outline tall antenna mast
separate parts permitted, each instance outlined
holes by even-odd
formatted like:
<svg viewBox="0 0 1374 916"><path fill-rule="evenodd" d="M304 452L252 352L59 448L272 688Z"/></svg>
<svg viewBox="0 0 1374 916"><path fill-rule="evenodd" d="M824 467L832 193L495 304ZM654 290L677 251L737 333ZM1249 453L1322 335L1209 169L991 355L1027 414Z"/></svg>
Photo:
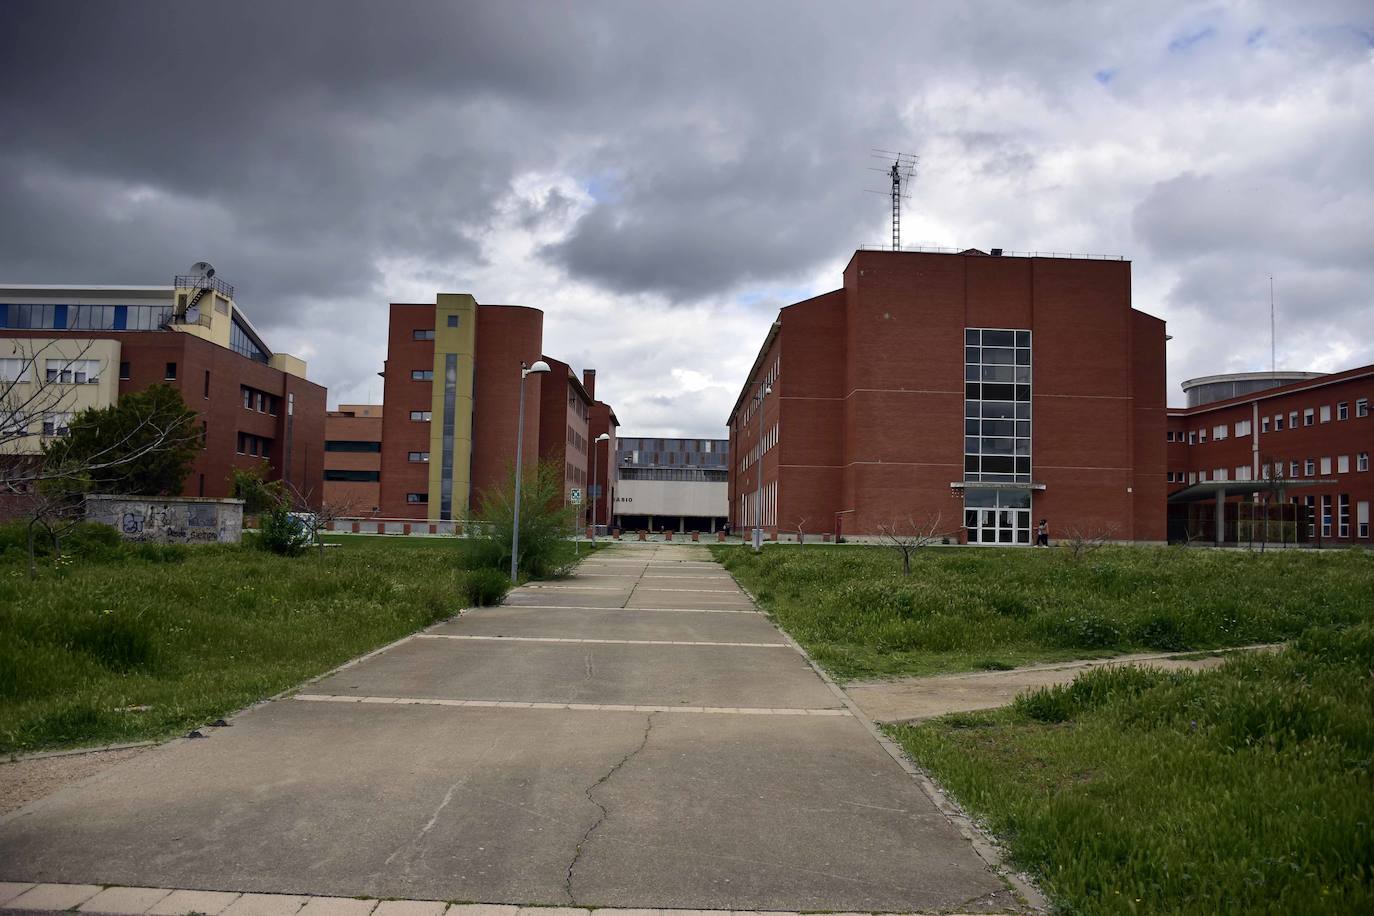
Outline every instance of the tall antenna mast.
<svg viewBox="0 0 1374 916"><path fill-rule="evenodd" d="M1274 291L1273 276L1270 274L1269 281L1271 321L1271 375L1276 374L1276 349Z"/></svg>
<svg viewBox="0 0 1374 916"><path fill-rule="evenodd" d="M892 250L896 251L901 249L900 233L901 227L901 200L910 198L909 183L913 180L918 157L912 154L883 150L874 148L871 153L872 157L892 164L881 168L869 166L871 170L883 173L890 179L890 190L880 191L869 189L872 193L881 193L890 196L891 210Z"/></svg>

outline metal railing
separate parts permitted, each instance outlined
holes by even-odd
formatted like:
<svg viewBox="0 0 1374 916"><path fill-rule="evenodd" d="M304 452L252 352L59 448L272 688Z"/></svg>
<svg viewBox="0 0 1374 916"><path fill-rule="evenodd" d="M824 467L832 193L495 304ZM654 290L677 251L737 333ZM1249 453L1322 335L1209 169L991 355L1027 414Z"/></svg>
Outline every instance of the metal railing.
<svg viewBox="0 0 1374 916"><path fill-rule="evenodd" d="M219 293L229 299L234 299L234 287L217 277L209 278L201 276L177 275L174 279L175 288L204 289L212 290Z"/></svg>
<svg viewBox="0 0 1374 916"><path fill-rule="evenodd" d="M1084 253L1044 251L1017 251L1001 249L995 249L1001 252L1000 256L1011 257L1081 259L1115 261L1126 261L1125 256ZM925 246L910 246L904 245L898 250L907 252L958 254L970 250L982 250L969 248ZM893 251L892 247L888 245L859 244L858 251Z"/></svg>

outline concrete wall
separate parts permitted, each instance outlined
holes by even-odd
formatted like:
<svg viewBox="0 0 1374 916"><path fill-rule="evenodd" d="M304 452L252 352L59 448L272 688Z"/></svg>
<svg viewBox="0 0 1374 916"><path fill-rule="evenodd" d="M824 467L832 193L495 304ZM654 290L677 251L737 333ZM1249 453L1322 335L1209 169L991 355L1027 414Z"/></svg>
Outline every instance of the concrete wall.
<svg viewBox="0 0 1374 916"><path fill-rule="evenodd" d="M620 480L617 484L615 513L621 515L648 515L668 517L726 517L728 508L728 491L727 482L685 481Z"/></svg>
<svg viewBox="0 0 1374 916"><path fill-rule="evenodd" d="M239 543L241 539L244 501L231 499L210 499L175 497L143 497L98 495L86 497L86 520L115 527L127 541L188 544L193 543Z"/></svg>

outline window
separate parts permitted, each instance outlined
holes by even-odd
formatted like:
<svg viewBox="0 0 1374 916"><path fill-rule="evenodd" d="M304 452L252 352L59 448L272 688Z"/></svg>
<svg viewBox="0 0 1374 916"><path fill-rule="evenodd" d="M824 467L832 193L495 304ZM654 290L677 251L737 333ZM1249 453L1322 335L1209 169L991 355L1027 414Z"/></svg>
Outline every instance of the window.
<svg viewBox="0 0 1374 916"><path fill-rule="evenodd" d="M459 316L455 314L446 316L446 323L448 328L455 328L459 326Z"/></svg>
<svg viewBox="0 0 1374 916"><path fill-rule="evenodd" d="M1282 431L1285 427L1285 422L1283 414L1278 414L1274 416L1274 431Z"/></svg>
<svg viewBox="0 0 1374 916"><path fill-rule="evenodd" d="M1188 481L1189 485L1195 484L1197 481L1197 476L1196 472L1189 472L1188 477Z"/></svg>
<svg viewBox="0 0 1374 916"><path fill-rule="evenodd" d="M1214 472L1213 480L1220 481L1224 481L1228 480L1229 474L1228 470L1225 468L1217 468Z"/></svg>
<svg viewBox="0 0 1374 916"><path fill-rule="evenodd" d="M1362 452L1357 455L1356 464L1356 470L1360 472L1365 472L1369 470L1369 452Z"/></svg>
<svg viewBox="0 0 1374 916"><path fill-rule="evenodd" d="M410 420L415 421L427 422L431 421L432 413L431 411L410 411L409 416Z"/></svg>
<svg viewBox="0 0 1374 916"><path fill-rule="evenodd" d="M380 441L358 440L326 440L325 445L325 452L378 453L382 450Z"/></svg>
<svg viewBox="0 0 1374 916"><path fill-rule="evenodd" d="M1322 457L1320 460L1320 472L1323 476L1331 474L1332 463L1330 457Z"/></svg>
<svg viewBox="0 0 1374 916"><path fill-rule="evenodd" d="M1300 470L1300 463L1296 460L1290 461L1289 472L1289 479L1295 479L1299 476Z"/></svg>
<svg viewBox="0 0 1374 916"><path fill-rule="evenodd" d="M430 459L430 452L412 451L408 453L408 461L413 462L428 462Z"/></svg>
<svg viewBox="0 0 1374 916"><path fill-rule="evenodd" d="M1291 411L1289 414L1289 419L1288 424L1290 429L1296 429L1298 426L1298 411Z"/></svg>
<svg viewBox="0 0 1374 916"><path fill-rule="evenodd" d="M119 365L119 379L124 380L130 380L130 361L121 361Z"/></svg>
<svg viewBox="0 0 1374 916"><path fill-rule="evenodd" d="M378 482L380 478L379 471L357 470L325 469L322 476L325 481L348 482Z"/></svg>
<svg viewBox="0 0 1374 916"><path fill-rule="evenodd" d="M23 358L0 358L0 381L28 381L31 377L31 362Z"/></svg>
<svg viewBox="0 0 1374 916"><path fill-rule="evenodd" d="M255 407L256 411L262 413L266 412L265 395L261 392L255 392Z"/></svg>
<svg viewBox="0 0 1374 916"><path fill-rule="evenodd" d="M1332 497L1329 495L1321 495L1321 528L1323 537L1330 537L1332 534Z"/></svg>
<svg viewBox="0 0 1374 916"><path fill-rule="evenodd" d="M70 422L73 414L69 412L45 413L42 422L42 435L46 437L62 437L68 435Z"/></svg>
<svg viewBox="0 0 1374 916"><path fill-rule="evenodd" d="M1252 434L1251 433L1252 421L1248 420L1238 421L1234 424L1234 434L1238 437Z"/></svg>
<svg viewBox="0 0 1374 916"><path fill-rule="evenodd" d="M50 383L73 384L96 384L99 380L101 364L99 360L76 359L46 359L46 381Z"/></svg>
<svg viewBox="0 0 1374 916"><path fill-rule="evenodd" d="M1266 416L1261 418L1261 433L1270 433L1270 418Z"/></svg>
<svg viewBox="0 0 1374 916"><path fill-rule="evenodd" d="M1356 407L1355 414L1357 418L1363 418L1367 416L1369 412L1368 405L1368 400L1365 398L1359 398L1356 402Z"/></svg>
<svg viewBox="0 0 1374 916"><path fill-rule="evenodd" d="M176 380L177 376L177 362L167 362L165 366L164 380Z"/></svg>
<svg viewBox="0 0 1374 916"><path fill-rule="evenodd" d="M1365 539L1369 538L1369 501L1361 501L1357 503L1357 525L1358 537Z"/></svg>
<svg viewBox="0 0 1374 916"><path fill-rule="evenodd" d="M1330 405L1322 405L1320 408L1320 423L1326 423L1331 421L1331 409Z"/></svg>
<svg viewBox="0 0 1374 916"><path fill-rule="evenodd" d="M1238 481L1247 481L1252 479L1252 469L1250 465L1236 466L1234 479Z"/></svg>
<svg viewBox="0 0 1374 916"><path fill-rule="evenodd" d="M428 492L420 493L412 492L406 494L406 502L410 504L427 504L428 500Z"/></svg>
<svg viewBox="0 0 1374 916"><path fill-rule="evenodd" d="M435 333L434 329L415 329L413 332L413 340L429 340L431 341L435 339Z"/></svg>
<svg viewBox="0 0 1374 916"><path fill-rule="evenodd" d="M1337 457L1336 464L1337 473L1348 473L1350 468L1349 455L1342 455Z"/></svg>
<svg viewBox="0 0 1374 916"><path fill-rule="evenodd" d="M1314 409L1308 408L1303 411L1303 427L1309 427L1314 425L1314 418L1315 414Z"/></svg>
<svg viewBox="0 0 1374 916"><path fill-rule="evenodd" d="M210 370L204 370L203 399L210 399Z"/></svg>
<svg viewBox="0 0 1374 916"><path fill-rule="evenodd" d="M411 380L424 381L432 381L434 376L432 369L415 369L411 371Z"/></svg>
<svg viewBox="0 0 1374 916"><path fill-rule="evenodd" d="M1228 428L1226 424L1223 424L1214 426L1213 431L1213 440L1218 441L1225 440L1228 436Z"/></svg>
<svg viewBox="0 0 1374 916"><path fill-rule="evenodd" d="M1316 464L1315 459L1311 458L1305 459L1304 468L1304 476L1314 476L1316 469Z"/></svg>
<svg viewBox="0 0 1374 916"><path fill-rule="evenodd" d="M1198 443L1206 443L1208 434L1206 429L1200 429L1198 432Z"/></svg>
<svg viewBox="0 0 1374 916"><path fill-rule="evenodd" d="M201 444L201 448L204 449L208 448L208 421L201 421L201 434L200 438Z"/></svg>
<svg viewBox="0 0 1374 916"><path fill-rule="evenodd" d="M1031 331L969 328L965 331L965 428L964 432L965 480L976 481L1025 483L1031 480Z"/></svg>
<svg viewBox="0 0 1374 916"><path fill-rule="evenodd" d="M1348 402L1339 402L1337 405L1337 421L1346 421L1349 417L1349 406Z"/></svg>
<svg viewBox="0 0 1374 916"><path fill-rule="evenodd" d="M242 405L244 409L251 409L252 405L252 391L245 387L241 389L242 401Z"/></svg>
<svg viewBox="0 0 1374 916"><path fill-rule="evenodd" d="M1197 436L1196 431L1189 431L1188 436L1188 445L1195 445L1197 441Z"/></svg>

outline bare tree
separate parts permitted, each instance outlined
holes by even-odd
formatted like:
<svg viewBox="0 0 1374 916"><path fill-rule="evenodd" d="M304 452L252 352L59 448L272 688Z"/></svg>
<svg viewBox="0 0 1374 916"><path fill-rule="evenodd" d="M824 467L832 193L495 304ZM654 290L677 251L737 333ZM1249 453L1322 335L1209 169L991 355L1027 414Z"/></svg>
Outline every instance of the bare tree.
<svg viewBox="0 0 1374 916"><path fill-rule="evenodd" d="M1070 526L1067 530L1067 536L1060 541L1068 550L1075 560L1081 559L1100 548L1115 538L1118 528L1115 524L1097 526Z"/></svg>
<svg viewBox="0 0 1374 916"><path fill-rule="evenodd" d="M1264 499L1264 519L1261 539L1260 552L1264 552L1269 539L1271 516L1271 506L1277 505L1280 511L1279 528L1280 543L1286 542L1284 530L1285 522L1283 515L1284 500L1289 481L1285 471L1285 462L1276 456L1270 455L1261 457L1261 478L1266 484Z"/></svg>
<svg viewBox="0 0 1374 916"><path fill-rule="evenodd" d="M184 412L150 410L139 415L135 424L123 430L121 435L78 461L52 462L42 460L41 438L65 436L67 425L78 409L77 391L109 368L102 365L95 376L89 376L86 364L91 344L84 341L74 357L63 353L58 340L48 340L36 346L26 346L27 339L12 339L7 352L0 352L0 491L12 494L28 494L38 485L48 481L73 483L94 473L134 463L148 455L189 441ZM49 369L48 362L61 362L60 367Z"/></svg>
<svg viewBox="0 0 1374 916"><path fill-rule="evenodd" d="M287 494L289 504L294 507L292 516L300 522L303 530L309 534L310 540L318 549L320 557L324 556L325 544L321 534L330 529L332 524L342 519L352 517L356 514L356 505L351 501L333 501L321 499L317 506L312 506L313 491L302 491L289 481L283 481Z"/></svg>
<svg viewBox="0 0 1374 916"><path fill-rule="evenodd" d="M52 549L54 564L62 558L62 541L83 519L81 499L66 491L49 492L35 488L21 497L26 523L28 566L30 579L37 577L36 550L39 533L45 535Z"/></svg>
<svg viewBox="0 0 1374 916"><path fill-rule="evenodd" d="M902 570L904 578L910 575L912 556L920 549L948 537L950 532L942 527L941 513L935 512L926 517L923 523L918 524L912 516L907 516L906 521L894 520L891 524L879 524L879 531L887 545L900 552L902 559Z"/></svg>
<svg viewBox="0 0 1374 916"><path fill-rule="evenodd" d="M804 517L800 519L794 524L797 531L797 543L800 544L804 543L804 528L808 519Z"/></svg>

